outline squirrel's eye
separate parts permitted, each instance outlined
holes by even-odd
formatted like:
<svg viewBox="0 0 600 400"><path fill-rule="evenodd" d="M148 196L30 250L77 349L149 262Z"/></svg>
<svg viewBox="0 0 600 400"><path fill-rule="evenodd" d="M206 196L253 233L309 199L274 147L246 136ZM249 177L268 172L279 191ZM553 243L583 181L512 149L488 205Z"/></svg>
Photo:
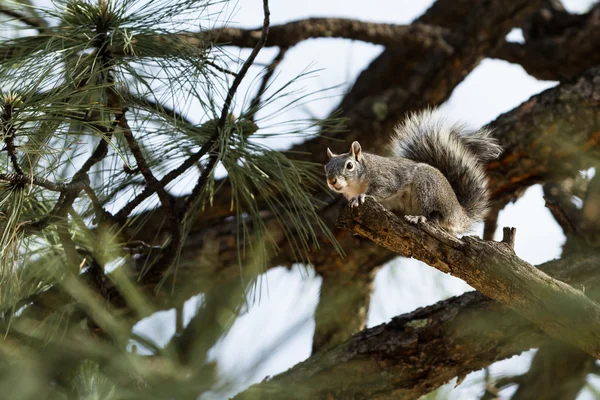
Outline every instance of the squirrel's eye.
<svg viewBox="0 0 600 400"><path fill-rule="evenodd" d="M352 170L354 167L353 163L352 162L348 162L346 165L346 167L348 170Z"/></svg>

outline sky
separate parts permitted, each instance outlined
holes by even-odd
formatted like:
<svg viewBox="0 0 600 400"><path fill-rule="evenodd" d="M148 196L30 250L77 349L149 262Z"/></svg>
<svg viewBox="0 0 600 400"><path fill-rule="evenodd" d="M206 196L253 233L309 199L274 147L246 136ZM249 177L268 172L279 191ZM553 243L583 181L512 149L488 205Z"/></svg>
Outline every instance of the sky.
<svg viewBox="0 0 600 400"><path fill-rule="evenodd" d="M318 302L320 279L309 269L299 265L291 269L275 268L266 273L259 285L260 299L246 313L238 318L228 335L211 350L211 355L218 363L220 377L224 379L247 377L245 381L237 381L236 391L287 369L310 356L314 324L313 315ZM325 38L305 41L292 48L276 71L274 89L308 69L315 73L293 86L307 94L329 88L327 96L272 118L269 122L274 125L296 118L325 117L339 101L359 73L383 50L382 46L354 41ZM557 82L542 82L528 76L521 67L497 60L484 60L456 89L441 111L451 120L460 120L474 127L478 127L493 120L500 114L510 110L533 95L553 86ZM377 274L368 317L368 327L388 322L392 317L472 289L463 282L414 260L397 259L384 266ZM348 0L270 0L271 25L311 17L343 17L375 22L407 24L420 15L432 4L431 0L366 1ZM503 226L517 227L515 250L518 256L535 265L557 257L565 237L544 205L541 188L534 185L514 204L509 204L499 215L497 238ZM222 20L234 27L257 28L262 22L261 0L245 0L229 3L222 14ZM171 310L158 313L138 323L134 329L152 338L158 343L166 343L174 332L175 312ZM481 372L472 374L456 389L449 391L448 399L471 399L481 393ZM532 352L494 364L491 369L492 375L525 372L528 368ZM262 67L254 67L237 93L251 93L257 86L256 77ZM585 12L592 0L562 0L570 12ZM284 149L303 138L264 139L265 144L274 148ZM265 66L277 53L277 49L266 48L258 55L257 64ZM258 124L275 113L280 105L276 104L258 114ZM187 302L185 320L189 319L200 302L198 297ZM227 48L229 52L243 59L250 53L247 49ZM507 36L514 41L523 40L519 30L515 30ZM222 398L222 394L202 396L205 400ZM580 395L580 400L593 398L588 391ZM502 398L509 398L511 390L501 392ZM242 101L239 97L234 110L240 110ZM480 235L483 227L479 226L473 232ZM369 143L361 143L367 152ZM259 364L254 364L261 359L267 360Z"/></svg>

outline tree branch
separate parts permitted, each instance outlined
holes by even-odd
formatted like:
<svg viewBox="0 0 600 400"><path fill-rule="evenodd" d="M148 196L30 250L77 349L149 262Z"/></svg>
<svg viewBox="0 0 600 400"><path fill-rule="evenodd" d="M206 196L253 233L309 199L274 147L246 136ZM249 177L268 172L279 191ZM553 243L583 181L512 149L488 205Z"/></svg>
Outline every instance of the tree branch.
<svg viewBox="0 0 600 400"><path fill-rule="evenodd" d="M421 24L401 25L366 22L351 19L339 18L309 18L270 27L271 34L266 46L276 46L282 48L289 48L305 40L313 38L339 38L357 40L386 46L393 45L403 45L409 43L427 48L438 46L447 47L445 36L450 32L443 28ZM241 47L254 47L261 37L261 28L251 29L230 28L226 27L197 33L187 33L179 36L183 41L194 46L203 46L207 43L211 43Z"/></svg>
<svg viewBox="0 0 600 400"><path fill-rule="evenodd" d="M16 147L14 143L15 133L15 129L12 122L14 107L12 103L12 99L6 99L3 105L2 114L0 118L0 125L2 134L6 147L5 149L8 154L16 174L23 175L24 171L20 165L18 159Z"/></svg>
<svg viewBox="0 0 600 400"><path fill-rule="evenodd" d="M28 16L23 14L16 10L9 8L4 4L0 6L0 13L4 14L13 18L35 29L40 33L43 33L48 27L47 22L41 18L33 17Z"/></svg>
<svg viewBox="0 0 600 400"><path fill-rule="evenodd" d="M251 53L242 66L228 91L224 104L222 108L220 117L213 134L197 153L187 160L193 160L195 164L204 154L211 153L216 144L220 134L225 126L233 98L240 84L259 53L266 43L270 28L270 13L268 5L268 0L263 0L263 8L264 18L259 41L255 45ZM190 208L193 208L203 189L219 158L217 154L211 154L203 172L197 182L192 191L185 201L182 212L187 213Z"/></svg>
<svg viewBox="0 0 600 400"><path fill-rule="evenodd" d="M9 182L16 185L20 185L33 184L55 192L65 192L73 190L80 191L85 188L85 182L81 181L74 181L70 183L56 183L40 177L36 176L13 174L4 174L0 174L0 181Z"/></svg>
<svg viewBox="0 0 600 400"><path fill-rule="evenodd" d="M546 9L542 9L533 20L538 21L535 27L535 35L531 32L525 43L505 42L488 56L520 65L531 75L538 79L563 81L577 75L600 63L600 6L597 5L589 12L583 15L573 15L566 12L550 12Z"/></svg>
<svg viewBox="0 0 600 400"><path fill-rule="evenodd" d="M600 306L572 287L554 279L517 257L512 249L504 243L486 241L470 236L458 239L445 233L438 228L428 223L415 227L398 218L373 200L369 199L359 208L346 208L338 220L337 225L372 240L376 243L403 256L418 259L441 271L461 279L487 296L504 304L535 323L552 337L566 341L596 357L600 357Z"/></svg>
<svg viewBox="0 0 600 400"><path fill-rule="evenodd" d="M417 399L441 386L457 376L462 377L498 361L520 353L531 348L541 346L551 341L538 327L511 310L477 292L470 292L394 318L391 322L362 331L344 343L327 351L318 353L287 371L268 380L253 386L236 396L235 399L329 399L333 398L374 399ZM585 258L575 256L542 264L539 269L561 281L574 285L584 285L590 289L587 293L594 299L600 299L600 278L597 273L598 257L592 256Z"/></svg>

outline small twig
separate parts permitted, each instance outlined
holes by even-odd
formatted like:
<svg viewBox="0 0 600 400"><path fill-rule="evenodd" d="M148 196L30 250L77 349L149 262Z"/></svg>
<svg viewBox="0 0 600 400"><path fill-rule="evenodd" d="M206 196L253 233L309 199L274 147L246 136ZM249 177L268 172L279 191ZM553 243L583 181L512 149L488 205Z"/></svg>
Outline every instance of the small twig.
<svg viewBox="0 0 600 400"><path fill-rule="evenodd" d="M491 378L491 374L490 373L489 368L485 368L485 389L483 394L480 400L494 400L498 398L498 390L495 386Z"/></svg>
<svg viewBox="0 0 600 400"><path fill-rule="evenodd" d="M237 78L238 74L234 72L219 66L211 61L205 60L204 62L208 65L223 73L231 75Z"/></svg>
<svg viewBox="0 0 600 400"><path fill-rule="evenodd" d="M159 251L163 248L159 246L153 246L146 243L142 241L132 241L124 245L122 249L128 252L132 255L137 254L148 254Z"/></svg>
<svg viewBox="0 0 600 400"><path fill-rule="evenodd" d="M514 376L509 376L498 379L495 386L500 389L510 385L519 384L522 382L524 375L516 375Z"/></svg>
<svg viewBox="0 0 600 400"><path fill-rule="evenodd" d="M91 156L87 159L83 165L74 175L73 180L77 180L88 173L91 168L96 164L103 160L108 153L108 143L111 139L114 131L114 127L117 126L118 122L114 121L111 128L107 129L104 127L102 131L106 138L102 138L93 152ZM97 129L100 127L94 127Z"/></svg>
<svg viewBox="0 0 600 400"><path fill-rule="evenodd" d="M503 235L502 242L507 244L514 250L515 243L516 229L517 228L511 227L504 227L503 230Z"/></svg>
<svg viewBox="0 0 600 400"><path fill-rule="evenodd" d="M157 193L163 207L172 220L173 216L173 201L172 197L160 183L153 174L136 140L133 135L125 116L125 109L119 114L117 116L117 121L120 127L122 128L124 136L135 159L138 167L141 173L149 186Z"/></svg>
<svg viewBox="0 0 600 400"><path fill-rule="evenodd" d="M265 45L269 27L269 19L270 15L267 0L263 0L263 7L265 15L264 20L261 38L254 48L251 54L244 64L237 76L228 92L226 100L218 123L215 132L211 138L203 145L199 151L193 154L184 161L180 166L166 174L159 183L163 187L182 174L188 169L193 166L205 155L210 151L216 142L220 131L225 124L229 109L234 95L241 81L260 50ZM119 219L125 218L140 204L154 193L154 189L150 187L146 187L140 194L133 199L114 216ZM217 161L217 157L211 157L194 190L195 192L199 192L208 176L212 171ZM194 193L188 199L194 200L198 193ZM186 202L185 211L189 206L191 202Z"/></svg>
<svg viewBox="0 0 600 400"><path fill-rule="evenodd" d="M147 186L157 193L162 206L167 218L171 234L169 246L165 250L160 256L160 260L156 260L164 265L170 266L177 256L183 240L183 232L181 226L181 213L176 213L174 206L175 202L172 195L169 194L165 188L154 176L146 160L133 135L125 117L125 110L117 117L127 142L140 170L141 173L146 181Z"/></svg>
<svg viewBox="0 0 600 400"><path fill-rule="evenodd" d="M270 13L268 5L268 0L263 0L263 7L264 17L260 40L254 47L250 55L243 65L228 92L222 110L221 115L214 132L212 136L204 145L199 152L205 154L212 151L217 142L219 135L225 124L235 94L244 77L260 51L264 46L266 42L269 30L270 18ZM203 173L198 180L192 192L187 198L182 211L185 215L198 198L209 176L212 172L219 158L218 155L211 155ZM198 160L202 157L201 155Z"/></svg>
<svg viewBox="0 0 600 400"><path fill-rule="evenodd" d="M259 107L261 102L262 96L267 88L268 83L273 75L276 68L280 64L284 57L288 49L286 48L281 48L279 52L266 69L266 71L262 79L261 84L259 88L255 97L250 104L250 109L248 114L246 118L254 122L254 117Z"/></svg>
<svg viewBox="0 0 600 400"><path fill-rule="evenodd" d="M13 167L17 174L21 175L25 174L19 163L15 144L14 143L14 134L15 136L14 128L10 124L13 114L13 105L9 101L5 101L4 107L1 119L2 126L2 132L4 136L4 141L6 145L6 150L8 153L12 163Z"/></svg>
<svg viewBox="0 0 600 400"><path fill-rule="evenodd" d="M140 172L139 166L138 168L133 168L133 169L128 166L129 165L124 164L123 166L123 170L126 174L130 175L134 175Z"/></svg>
<svg viewBox="0 0 600 400"><path fill-rule="evenodd" d="M545 203L545 207L549 209L551 213L557 222L561 227L565 233L574 233L578 235L582 235L581 234L577 226L575 225L562 206L558 201L550 199L546 196L544 196Z"/></svg>

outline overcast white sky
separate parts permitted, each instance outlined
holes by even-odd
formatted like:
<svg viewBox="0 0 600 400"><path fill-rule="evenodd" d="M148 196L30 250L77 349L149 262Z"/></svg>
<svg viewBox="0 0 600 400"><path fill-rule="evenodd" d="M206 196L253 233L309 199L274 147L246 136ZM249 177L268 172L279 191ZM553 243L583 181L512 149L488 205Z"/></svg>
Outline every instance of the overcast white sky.
<svg viewBox="0 0 600 400"><path fill-rule="evenodd" d="M250 379L240 385L246 385L282 371L309 357L314 326L313 314L318 301L320 279L300 265L291 271L279 268L269 271L262 283L262 301L237 320L227 337L212 350L223 378L245 375ZM529 76L519 67L502 61L484 60L455 91L443 110L450 119L459 119L477 127L492 120L500 114L513 108L530 96L556 84L552 82L540 82ZM377 275L368 321L369 327L385 322L394 316L471 289L466 284L415 261L402 259L389 263ZM277 82L282 83L309 67L322 70L312 79L304 80L302 84L309 91L350 83L382 50L381 46L336 39L308 40L291 49L278 69ZM422 0L385 1L309 0L302 1L270 0L272 25L314 16L345 17L369 21L405 24L422 14L433 2ZM530 189L520 201L507 207L499 216L499 227L512 226L517 228L516 252L522 258L535 264L557 257L564 238L559 228L543 205L541 189L537 186ZM244 27L258 27L262 20L261 0L245 0L228 5L230 25ZM174 312L170 311L140 323L137 328L161 342L169 339L174 329ZM281 116L280 121L309 115L325 117L338 101L343 89L335 91L337 97L316 102ZM448 399L474 399L481 391L481 373L469 376L462 385L450 392ZM528 368L529 356L523 356L495 364L492 369L493 374L525 372ZM563 0L569 11L584 12L590 5L592 0ZM263 49L258 61L266 64L276 55L276 49ZM290 145L289 139L268 142L275 147L282 148ZM509 35L512 40L519 40L521 32L515 31ZM238 93L244 93L250 89L247 80ZM254 367L254 360L267 357L267 361ZM242 58L249 52L229 49ZM589 392L579 398L592 398ZM273 110L265 109L263 117ZM363 148L368 149L368 143L363 143Z"/></svg>

